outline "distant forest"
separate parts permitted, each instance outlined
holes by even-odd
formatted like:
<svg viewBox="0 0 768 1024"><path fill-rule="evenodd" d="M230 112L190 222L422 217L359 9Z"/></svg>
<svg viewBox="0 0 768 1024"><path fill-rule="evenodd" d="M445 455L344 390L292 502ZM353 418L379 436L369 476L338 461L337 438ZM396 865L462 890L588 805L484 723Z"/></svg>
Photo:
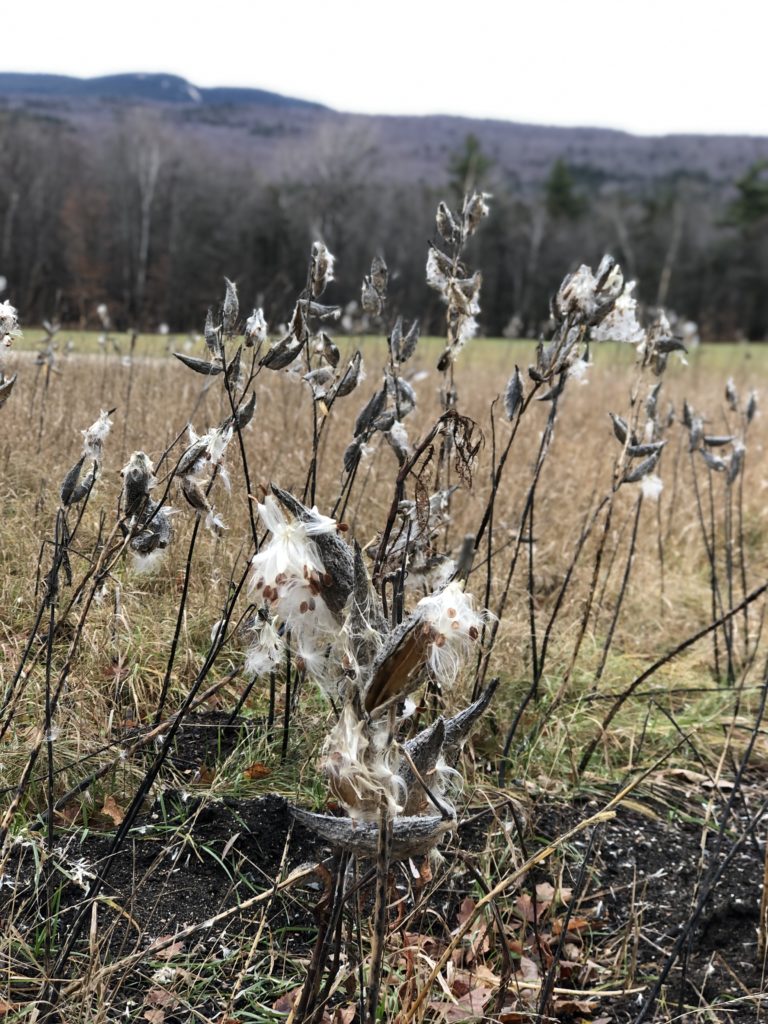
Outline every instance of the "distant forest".
<svg viewBox="0 0 768 1024"><path fill-rule="evenodd" d="M466 187L492 192L491 216L472 243L471 264L483 270L481 327L486 335L536 335L547 316L549 297L567 270L611 252L638 283L636 293L647 309L662 305L697 323L703 339L768 337L768 164L761 159L730 160L726 167L688 158L694 144L680 147L676 166L668 151L660 169L647 166L653 140L643 149L645 164L634 173L627 142L613 171L604 151L592 161L589 146L564 130L552 129L533 173L513 166L514 137L500 149L493 141L504 126L449 119L418 119L356 119L309 107L274 107L271 118L249 119L236 107L173 108L147 103L56 107L50 100L0 100L0 272L8 281L4 297L18 307L26 324L53 317L70 326L98 326L96 306L107 302L114 325L150 330L165 322L175 331L201 329L208 306L221 300L224 274L238 283L242 308L260 304L272 325L285 319L305 278L311 241L321 237L337 257L337 277L327 298L344 306L359 298L361 281L375 253L383 255L391 271L391 311L422 319L423 330L441 331L441 309L424 283L427 241L435 236L434 209L440 198L457 205ZM760 150L742 145L747 156ZM564 141L558 156L558 130Z"/></svg>

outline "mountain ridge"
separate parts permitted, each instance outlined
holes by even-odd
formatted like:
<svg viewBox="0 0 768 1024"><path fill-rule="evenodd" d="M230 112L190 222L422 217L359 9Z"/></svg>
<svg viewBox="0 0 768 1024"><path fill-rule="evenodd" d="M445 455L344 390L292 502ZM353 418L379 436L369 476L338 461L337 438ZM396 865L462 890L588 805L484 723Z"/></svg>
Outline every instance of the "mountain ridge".
<svg viewBox="0 0 768 1024"><path fill-rule="evenodd" d="M708 181L727 189L756 162L768 159L768 138L762 136L678 134L639 136L620 129L531 124L512 120L482 119L442 114L415 115L346 113L314 102L259 89L240 87L199 87L179 76L161 73L126 73L86 79L73 76L6 72L0 74L0 111L64 121L83 131L102 131L109 122L133 109L153 110L191 143L230 153L235 160L253 160L265 174L280 175L308 160L333 158L339 164L341 152L349 151L349 161L367 165L377 180L405 184L444 186L451 161L472 133L493 163L496 175L525 189L542 185L557 160L565 161L589 187L638 186L683 177Z"/></svg>

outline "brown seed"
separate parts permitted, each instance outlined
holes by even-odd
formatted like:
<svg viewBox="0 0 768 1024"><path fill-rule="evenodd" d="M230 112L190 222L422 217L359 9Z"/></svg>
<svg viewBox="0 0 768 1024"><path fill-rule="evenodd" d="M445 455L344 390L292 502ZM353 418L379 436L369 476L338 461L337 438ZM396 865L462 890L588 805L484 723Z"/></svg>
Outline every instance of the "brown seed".
<svg viewBox="0 0 768 1024"><path fill-rule="evenodd" d="M452 608L448 608L447 613L448 617L453 618L455 618L457 614L456 609Z"/></svg>
<svg viewBox="0 0 768 1024"><path fill-rule="evenodd" d="M478 638L479 634L478 628L474 626L470 626L468 632L469 637L473 640L475 640Z"/></svg>
<svg viewBox="0 0 768 1024"><path fill-rule="evenodd" d="M309 605L307 601L302 601L299 609L301 614L305 614L309 609Z"/></svg>
<svg viewBox="0 0 768 1024"><path fill-rule="evenodd" d="M434 641L435 647L441 648L445 645L446 637L442 634L438 634Z"/></svg>

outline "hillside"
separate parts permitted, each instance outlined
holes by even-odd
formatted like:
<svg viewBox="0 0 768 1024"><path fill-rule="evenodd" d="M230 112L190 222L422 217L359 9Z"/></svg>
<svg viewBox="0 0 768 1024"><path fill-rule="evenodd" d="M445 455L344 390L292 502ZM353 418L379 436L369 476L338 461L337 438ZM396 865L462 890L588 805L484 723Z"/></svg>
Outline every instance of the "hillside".
<svg viewBox="0 0 768 1024"><path fill-rule="evenodd" d="M84 130L97 130L127 108L152 108L190 140L222 147L238 157L254 156L268 173L317 151L318 140L326 148L354 139L354 148L376 154L377 176L390 181L438 181L445 175L447 163L470 132L475 135L502 175L524 187L542 181L559 157L593 186L613 181L639 183L685 176L724 184L732 181L757 160L768 158L768 139L762 137L682 135L642 137L619 131L586 127L567 128L437 115L423 117L358 115L335 111L311 102L256 89L238 88L200 88L174 75L133 73L85 79L64 76L2 73L0 77L0 108L71 122Z"/></svg>

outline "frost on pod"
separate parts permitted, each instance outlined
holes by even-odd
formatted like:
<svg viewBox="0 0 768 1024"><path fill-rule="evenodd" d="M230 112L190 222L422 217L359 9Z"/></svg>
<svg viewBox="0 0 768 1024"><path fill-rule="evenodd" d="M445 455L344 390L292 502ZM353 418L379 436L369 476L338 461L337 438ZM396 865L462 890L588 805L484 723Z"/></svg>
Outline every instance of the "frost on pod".
<svg viewBox="0 0 768 1024"><path fill-rule="evenodd" d="M431 640L427 655L429 667L436 680L446 687L452 686L471 648L479 639L483 624L489 619L489 612L476 610L473 596L466 593L459 582L453 581L438 592L424 598L417 604L417 611L429 629Z"/></svg>
<svg viewBox="0 0 768 1024"><path fill-rule="evenodd" d="M338 629L338 622L322 597L323 589L329 582L324 563L313 537L336 531L336 522L312 508L306 520L288 519L273 496L268 496L258 509L261 520L272 536L252 559L249 590L258 596L291 634L300 665L323 684L324 649Z"/></svg>

